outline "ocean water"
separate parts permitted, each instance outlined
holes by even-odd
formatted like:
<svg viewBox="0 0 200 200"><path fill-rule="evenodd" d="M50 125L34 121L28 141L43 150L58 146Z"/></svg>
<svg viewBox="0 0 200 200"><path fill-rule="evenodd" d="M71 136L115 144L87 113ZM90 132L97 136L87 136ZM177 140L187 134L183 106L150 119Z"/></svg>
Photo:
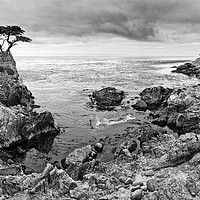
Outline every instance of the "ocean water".
<svg viewBox="0 0 200 200"><path fill-rule="evenodd" d="M17 68L24 83L32 92L35 97L35 102L41 106L40 111L47 110L51 112L62 130L61 134L56 137L53 148L53 156L57 156L64 155L70 152L75 148L87 144L104 135L121 134L128 125L137 126L144 117L143 113L122 107L117 108L114 112L97 111L88 107L89 98L88 97L94 90L98 90L108 86L117 88L125 91L126 95L124 103L129 100L133 103L135 99L144 88L160 85L166 87L178 87L186 85L192 85L199 82L194 78L190 78L184 75L171 73L172 67L182 64L194 58L189 57L153 58L133 58L129 57L125 58L109 57L16 57ZM94 128L91 128L91 122Z"/></svg>

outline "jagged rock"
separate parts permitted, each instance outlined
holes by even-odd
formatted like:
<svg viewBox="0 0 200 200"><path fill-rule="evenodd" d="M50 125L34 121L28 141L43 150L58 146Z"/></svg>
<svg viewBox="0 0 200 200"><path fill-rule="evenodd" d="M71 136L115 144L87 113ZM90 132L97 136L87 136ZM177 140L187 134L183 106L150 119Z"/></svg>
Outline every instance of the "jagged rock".
<svg viewBox="0 0 200 200"><path fill-rule="evenodd" d="M200 76L200 68L199 63L200 65L199 58L196 59L196 60L192 62L188 62L184 64L177 67L176 68L176 69L171 72L176 73L181 73L189 76L193 76L199 78Z"/></svg>
<svg viewBox="0 0 200 200"><path fill-rule="evenodd" d="M96 105L96 108L99 110L113 110L115 107L120 105L124 97L124 91L118 90L112 87L106 87L108 88L104 88L98 91L94 91L92 94L91 101L93 105Z"/></svg>
<svg viewBox="0 0 200 200"><path fill-rule="evenodd" d="M0 102L5 105L8 106L14 106L19 104L31 108L34 104L34 98L32 94L27 88L19 79L19 75L16 66L16 64L13 58L11 53L9 52L7 56L3 55L0 52Z"/></svg>
<svg viewBox="0 0 200 200"><path fill-rule="evenodd" d="M163 86L159 86L157 87L147 88L143 90L140 94L141 98L142 99L137 101L135 105L132 106L136 109L142 110L141 109L141 108L145 108L149 110L153 110L158 109L161 104L166 100L167 100L171 93L172 93L173 89L167 88L161 87ZM142 105L142 107L140 106L137 105ZM144 101L145 103L142 102ZM146 102L146 106L145 104Z"/></svg>
<svg viewBox="0 0 200 200"><path fill-rule="evenodd" d="M30 113L28 117L26 113L25 113L13 108L13 109L5 107L0 105L0 148L7 151L15 157L19 154L24 153L25 149L34 147L42 152L49 152L53 143L54 138L59 134L59 130L54 126L54 121L51 113L47 112L42 113L38 114L34 114ZM20 148L23 151L19 151Z"/></svg>
<svg viewBox="0 0 200 200"><path fill-rule="evenodd" d="M2 159L6 159L10 158L14 160L20 158L19 154L20 155L25 153L27 149L29 149L33 147L37 149L42 152L49 152L51 148L55 136L59 134L59 129L55 127L53 118L50 112L37 113L32 111L35 106L32 94L22 82L19 78L19 75L16 66L16 64L10 52L8 52L8 55L0 53L0 154Z"/></svg>
<svg viewBox="0 0 200 200"><path fill-rule="evenodd" d="M167 100L166 105L166 107L162 106L155 112L150 114L154 118L153 123L159 125L163 126L167 125L170 129L181 134L189 132L194 132L199 133L200 127L200 112L199 107L200 89L200 85L193 85L195 86L190 86L185 88L179 89L175 89L171 94Z"/></svg>

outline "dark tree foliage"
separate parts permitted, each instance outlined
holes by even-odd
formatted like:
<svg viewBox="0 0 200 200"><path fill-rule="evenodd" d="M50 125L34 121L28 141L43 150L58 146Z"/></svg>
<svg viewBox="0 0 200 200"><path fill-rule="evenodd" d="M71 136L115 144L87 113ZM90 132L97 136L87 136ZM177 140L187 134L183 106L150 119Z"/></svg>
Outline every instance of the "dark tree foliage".
<svg viewBox="0 0 200 200"><path fill-rule="evenodd" d="M32 40L24 35L25 31L18 26L0 26L0 49L3 54L7 54L12 47L18 43L16 42L31 42Z"/></svg>

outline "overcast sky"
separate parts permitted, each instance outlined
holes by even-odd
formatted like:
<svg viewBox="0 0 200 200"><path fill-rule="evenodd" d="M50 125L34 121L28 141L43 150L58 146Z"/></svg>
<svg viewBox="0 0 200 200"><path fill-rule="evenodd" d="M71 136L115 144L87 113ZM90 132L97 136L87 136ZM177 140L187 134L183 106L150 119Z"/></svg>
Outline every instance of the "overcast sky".
<svg viewBox="0 0 200 200"><path fill-rule="evenodd" d="M43 56L62 55L94 55L147 56L194 56L200 53L200 0L29 0L0 0L1 13L0 11L1 25L19 25L26 31L26 35L32 38L32 44L21 44L13 48L14 55L39 55Z"/></svg>

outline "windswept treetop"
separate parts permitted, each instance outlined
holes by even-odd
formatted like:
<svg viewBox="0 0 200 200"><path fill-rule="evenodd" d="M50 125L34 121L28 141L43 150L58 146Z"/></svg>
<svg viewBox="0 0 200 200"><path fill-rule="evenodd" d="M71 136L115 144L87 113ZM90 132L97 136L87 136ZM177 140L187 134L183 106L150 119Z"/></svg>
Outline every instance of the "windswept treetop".
<svg viewBox="0 0 200 200"><path fill-rule="evenodd" d="M32 40L24 35L25 31L18 26L0 26L0 49L3 54L7 54L12 47L18 43L16 42L31 42Z"/></svg>

